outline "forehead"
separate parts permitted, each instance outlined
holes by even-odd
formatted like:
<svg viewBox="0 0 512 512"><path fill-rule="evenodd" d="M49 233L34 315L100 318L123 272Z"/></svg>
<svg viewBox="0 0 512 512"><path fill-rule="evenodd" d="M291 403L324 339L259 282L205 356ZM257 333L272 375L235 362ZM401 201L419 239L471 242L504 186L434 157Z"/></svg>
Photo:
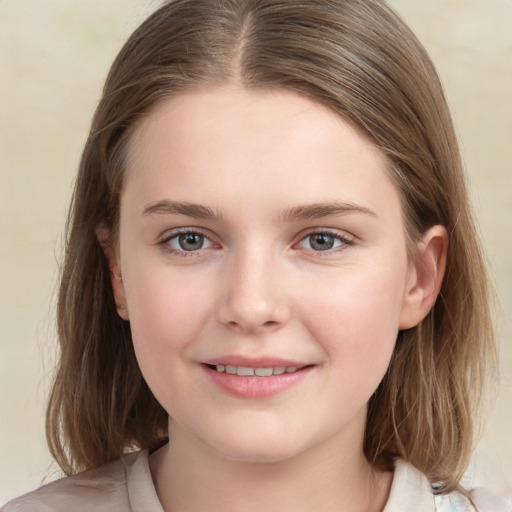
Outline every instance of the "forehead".
<svg viewBox="0 0 512 512"><path fill-rule="evenodd" d="M177 200L185 200L217 207L229 205L212 204L230 200L234 205L257 206L260 210L294 205L300 203L339 200L357 203L378 202L379 208L387 204L395 207L400 198L387 173L387 161L383 153L349 123L327 108L291 91L249 91L225 87L190 91L161 102L137 127L130 144L127 161L127 173L123 198L144 203L163 199L166 194Z"/></svg>
<svg viewBox="0 0 512 512"><path fill-rule="evenodd" d="M137 156L150 139L158 144L171 131L176 145L185 145L196 141L201 142L201 147L211 152L221 140L236 143L237 148L252 143L254 148L259 144L271 149L277 144L286 149L300 143L320 143L322 138L327 142L342 132L346 135L344 143L370 150L378 157L384 160L384 156L369 140L362 131L347 122L340 116L326 107L292 91L280 89L274 90L247 90L234 87L212 87L208 88L194 88L159 102L136 128L131 140L128 155L128 163ZM333 137L325 137L328 131L332 132ZM283 128L288 130L282 133Z"/></svg>

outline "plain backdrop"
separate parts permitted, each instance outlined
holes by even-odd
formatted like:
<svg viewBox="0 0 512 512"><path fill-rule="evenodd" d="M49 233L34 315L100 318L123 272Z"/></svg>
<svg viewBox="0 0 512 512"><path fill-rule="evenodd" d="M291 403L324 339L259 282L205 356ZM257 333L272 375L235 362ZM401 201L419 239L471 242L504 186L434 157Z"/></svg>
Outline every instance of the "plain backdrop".
<svg viewBox="0 0 512 512"><path fill-rule="evenodd" d="M58 468L50 461L44 438L44 410L56 354L54 321L55 289L65 216L78 160L108 67L128 35L159 2L155 0L0 0L0 504L59 476ZM512 0L390 0L390 4L400 12L423 41L438 66L454 114L471 183L473 197L501 305L500 334L502 345L502 384L484 436L477 449L467 480L505 494L512 494L512 280L512 62Z"/></svg>

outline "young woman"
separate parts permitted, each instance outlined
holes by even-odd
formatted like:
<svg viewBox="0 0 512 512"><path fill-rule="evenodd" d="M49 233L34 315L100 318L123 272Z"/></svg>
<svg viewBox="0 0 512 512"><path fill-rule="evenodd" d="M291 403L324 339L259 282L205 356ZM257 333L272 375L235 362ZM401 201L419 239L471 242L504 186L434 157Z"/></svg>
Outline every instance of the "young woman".
<svg viewBox="0 0 512 512"><path fill-rule="evenodd" d="M123 510L156 512L270 510L366 512L512 510L508 502L483 490L464 490L459 483L472 451L482 386L495 361L495 342L490 320L487 277L470 210L456 138L439 80L424 49L396 14L380 0L177 0L164 4L129 39L111 68L83 155L70 214L67 254L61 282L58 317L62 357L48 409L48 439L52 453L68 476L6 505L5 511Z"/></svg>

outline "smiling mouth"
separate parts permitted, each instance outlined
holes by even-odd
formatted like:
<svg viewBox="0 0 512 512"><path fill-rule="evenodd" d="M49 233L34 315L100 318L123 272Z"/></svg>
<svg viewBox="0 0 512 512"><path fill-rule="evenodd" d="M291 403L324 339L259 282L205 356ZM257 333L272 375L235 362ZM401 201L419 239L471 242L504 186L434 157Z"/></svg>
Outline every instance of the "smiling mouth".
<svg viewBox="0 0 512 512"><path fill-rule="evenodd" d="M273 360L269 358L251 361L246 358L246 362L243 358L229 357L224 360L220 359L201 364L206 372L206 374L219 389L234 397L250 400L256 400L269 399L297 386L310 376L316 365L312 364L302 364L298 361ZM242 364L232 364L237 362Z"/></svg>
<svg viewBox="0 0 512 512"><path fill-rule="evenodd" d="M292 374L311 366L309 365L300 367L296 366L284 367L285 366L267 367L251 367L228 365L214 365L206 364L207 367L220 373L225 373L231 375L236 375L242 377L269 377L287 374Z"/></svg>

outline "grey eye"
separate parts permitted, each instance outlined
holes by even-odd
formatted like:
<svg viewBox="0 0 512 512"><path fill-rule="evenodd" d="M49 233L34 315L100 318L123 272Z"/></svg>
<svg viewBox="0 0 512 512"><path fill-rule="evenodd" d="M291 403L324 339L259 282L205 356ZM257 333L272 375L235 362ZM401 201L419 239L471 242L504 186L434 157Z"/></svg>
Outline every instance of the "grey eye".
<svg viewBox="0 0 512 512"><path fill-rule="evenodd" d="M323 251L332 249L335 246L336 238L330 235L323 233L317 233L309 236L308 238L310 247L314 250L319 251Z"/></svg>
<svg viewBox="0 0 512 512"><path fill-rule="evenodd" d="M212 241L205 235L198 231L189 230L185 230L171 235L163 240L162 240L161 245L166 246L172 253L184 255L184 253L192 253L213 247L214 245Z"/></svg>
<svg viewBox="0 0 512 512"><path fill-rule="evenodd" d="M342 235L333 234L320 231L311 233L301 240L299 247L307 249L311 251L320 252L324 252L339 248L345 245L352 245L352 242Z"/></svg>
<svg viewBox="0 0 512 512"><path fill-rule="evenodd" d="M194 251L203 248L205 238L203 235L195 233L186 233L178 236L177 241L181 250L188 251Z"/></svg>

